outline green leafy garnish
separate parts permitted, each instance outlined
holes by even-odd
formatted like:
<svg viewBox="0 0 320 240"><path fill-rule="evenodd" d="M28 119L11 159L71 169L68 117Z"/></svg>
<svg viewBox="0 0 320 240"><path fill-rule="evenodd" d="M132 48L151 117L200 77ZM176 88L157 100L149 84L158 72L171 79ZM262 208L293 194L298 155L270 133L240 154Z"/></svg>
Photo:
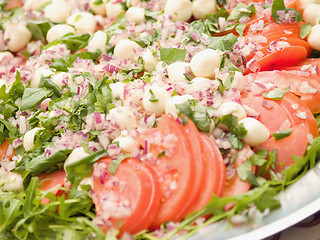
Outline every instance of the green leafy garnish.
<svg viewBox="0 0 320 240"><path fill-rule="evenodd" d="M227 125L231 133L235 134L239 139L241 139L246 135L247 131L242 123L240 125L238 122L238 118L235 116L231 114L227 114L227 115L222 116L220 120L221 123Z"/></svg>
<svg viewBox="0 0 320 240"><path fill-rule="evenodd" d="M32 34L33 39L38 39L43 43L47 42L46 41L46 37L47 33L49 30L54 24L50 22L39 22L41 23L33 22L29 22L27 25Z"/></svg>
<svg viewBox="0 0 320 240"><path fill-rule="evenodd" d="M272 90L267 92L262 93L262 95L266 98L274 100L281 100L283 96L287 93L289 89L288 88L284 89L278 88L276 88Z"/></svg>
<svg viewBox="0 0 320 240"><path fill-rule="evenodd" d="M292 129L290 128L287 129L282 131L279 131L275 132L271 135L277 140L279 140L287 137L291 135L292 131Z"/></svg>
<svg viewBox="0 0 320 240"><path fill-rule="evenodd" d="M116 171L121 163L121 162L130 157L132 157L132 155L130 154L124 154L122 155L118 158L114 160L113 159L108 169L111 174L113 175L117 172Z"/></svg>
<svg viewBox="0 0 320 240"><path fill-rule="evenodd" d="M73 52L77 52L79 50L84 48L88 43L90 36L90 34L88 34L76 35L72 33L69 33L67 34L61 38L57 39L46 45L46 48L48 48L57 44L65 44L68 49Z"/></svg>
<svg viewBox="0 0 320 240"><path fill-rule="evenodd" d="M150 88L149 90L149 94L150 92L151 96L149 100L151 102L157 102L160 100L157 98L156 97L152 90Z"/></svg>
<svg viewBox="0 0 320 240"><path fill-rule="evenodd" d="M284 3L284 0L274 0L272 5L271 12L272 17L276 23L281 23L281 18L278 11L284 11L284 15L285 14L289 12L294 12L295 16L294 18L296 22L303 21L303 19L300 13L295 9L291 8L287 8Z"/></svg>
<svg viewBox="0 0 320 240"><path fill-rule="evenodd" d="M312 27L310 23L305 23L307 24L302 25L300 31L300 35L301 39L304 39L310 32Z"/></svg>
<svg viewBox="0 0 320 240"><path fill-rule="evenodd" d="M25 88L22 99L21 104L21 110L25 110L33 108L37 106L45 99L51 96L53 92L50 90L45 89L41 88Z"/></svg>
<svg viewBox="0 0 320 240"><path fill-rule="evenodd" d="M186 54L186 49L170 48L161 48L160 51L160 57L161 61L162 61L168 64L179 61L184 63Z"/></svg>

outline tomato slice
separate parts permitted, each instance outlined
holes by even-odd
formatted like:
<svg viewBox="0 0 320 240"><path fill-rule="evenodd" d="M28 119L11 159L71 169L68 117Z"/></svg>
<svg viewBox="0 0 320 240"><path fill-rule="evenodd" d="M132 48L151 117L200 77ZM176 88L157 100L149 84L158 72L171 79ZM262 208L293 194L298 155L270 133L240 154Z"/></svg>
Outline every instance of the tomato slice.
<svg viewBox="0 0 320 240"><path fill-rule="evenodd" d="M282 88L289 88L289 91L298 96L303 101L313 114L320 112L320 79L318 76L310 74L304 74L303 72L295 71L268 71L262 72L249 74L245 76L246 81L248 82L250 87L250 91L254 93L259 93L263 91L266 91L271 88L269 87L270 83L275 85L270 87L272 88L275 86Z"/></svg>
<svg viewBox="0 0 320 240"><path fill-rule="evenodd" d="M147 155L152 155L145 161L154 169L157 174L161 189L162 194L160 207L156 217L149 229L156 229L163 223L169 221L179 221L183 218L180 214L180 209L191 203L192 197L190 194L195 186L194 180L196 177L195 167L196 163L190 151L190 145L185 133L182 125L168 115L162 115L157 125L156 132L154 129L148 130L140 134L139 138L142 146L151 145Z"/></svg>
<svg viewBox="0 0 320 240"><path fill-rule="evenodd" d="M93 188L92 199L96 207L97 218L102 220L103 223L101 228L106 232L111 228L120 228L119 237L125 232L133 234L149 227L157 213L160 202L160 190L155 172L145 164L138 160L129 158L120 163L116 171L115 176L111 174L108 169L112 161L110 158L103 158L94 165L93 180Z"/></svg>
<svg viewBox="0 0 320 240"><path fill-rule="evenodd" d="M65 171L62 169L58 170L57 170L49 174L44 173L39 176L40 188L42 190L46 191L50 190L50 192L57 196L62 196L60 195L66 194L66 192L60 189L64 184L64 182L66 175ZM51 201L47 198L43 198L41 202L42 204L46 204L50 202Z"/></svg>
<svg viewBox="0 0 320 240"><path fill-rule="evenodd" d="M237 173L237 167L238 167L245 162L247 158L251 156L253 152L252 151L250 147L249 147L246 143L244 148L238 151L238 153L237 158L235 163L228 167L225 185L223 193L223 197L228 197L247 192L250 189L251 185L248 181L242 181L239 177ZM256 172L255 171L255 167L252 167L252 173Z"/></svg>
<svg viewBox="0 0 320 240"><path fill-rule="evenodd" d="M9 156L6 152L10 143L10 142L11 141L7 140L1 144L0 147L0 162L4 156L8 159L10 160L14 155L14 150L12 147L12 152Z"/></svg>
<svg viewBox="0 0 320 240"><path fill-rule="evenodd" d="M190 213L194 211L200 210L202 208L208 203L212 196L214 194L221 197L224 189L226 171L224 161L222 157L221 153L214 141L212 140L204 134L199 134L201 145L202 154L202 159L204 167L204 170L202 175L202 179L200 191L190 209Z"/></svg>

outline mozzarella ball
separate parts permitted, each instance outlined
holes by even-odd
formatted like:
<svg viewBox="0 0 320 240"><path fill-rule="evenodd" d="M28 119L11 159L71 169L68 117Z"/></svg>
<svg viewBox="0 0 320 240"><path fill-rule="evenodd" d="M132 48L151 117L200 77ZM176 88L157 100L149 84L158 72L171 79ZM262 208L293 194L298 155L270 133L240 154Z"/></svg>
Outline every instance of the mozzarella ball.
<svg viewBox="0 0 320 240"><path fill-rule="evenodd" d="M94 52L98 50L99 49L104 54L106 53L106 49L107 35L105 32L98 30L93 36L88 43L87 50L91 52Z"/></svg>
<svg viewBox="0 0 320 240"><path fill-rule="evenodd" d="M192 4L190 0L167 0L164 10L164 14L169 15L172 17L173 21L187 21L191 18L192 14Z"/></svg>
<svg viewBox="0 0 320 240"><path fill-rule="evenodd" d="M61 89L66 85L68 84L69 80L71 80L71 74L66 72L60 72L56 74L51 77L51 81L59 87L59 89Z"/></svg>
<svg viewBox="0 0 320 240"><path fill-rule="evenodd" d="M179 111L176 106L178 104L182 104L187 102L189 100L194 98L191 95L187 94L186 95L176 96L173 97L167 101L165 108L165 114L169 114L173 116L175 118L179 117L178 116Z"/></svg>
<svg viewBox="0 0 320 240"><path fill-rule="evenodd" d="M7 172L0 177L0 189L3 191L7 191L11 192L16 191L20 191L24 189L23 182L23 178L21 174L14 172Z"/></svg>
<svg viewBox="0 0 320 240"><path fill-rule="evenodd" d="M51 0L27 0L24 2L23 9L28 10L36 10L46 3L47 3Z"/></svg>
<svg viewBox="0 0 320 240"><path fill-rule="evenodd" d="M159 62L159 60L154 57L151 50L147 49L145 53L144 53L142 57L144 61L144 69L149 72L150 72L154 71L156 66Z"/></svg>
<svg viewBox="0 0 320 240"><path fill-rule="evenodd" d="M11 23L6 26L4 33L4 39L7 41L8 45L8 50L12 52L17 52L24 48L28 44L32 37L32 33L30 31L24 24L20 23Z"/></svg>
<svg viewBox="0 0 320 240"><path fill-rule="evenodd" d="M66 24L59 24L50 28L47 34L46 38L49 43L59 38L60 38L69 33L75 33L75 29L71 26Z"/></svg>
<svg viewBox="0 0 320 240"><path fill-rule="evenodd" d="M307 40L309 44L312 48L316 50L320 50L320 25L316 25L312 27L310 32L307 37Z"/></svg>
<svg viewBox="0 0 320 240"><path fill-rule="evenodd" d="M122 7L121 3L118 3L117 0L112 0L106 4L106 16L109 18L115 18L122 12L124 12L123 5Z"/></svg>
<svg viewBox="0 0 320 240"><path fill-rule="evenodd" d="M78 147L73 150L65 161L64 164L64 170L66 170L66 166L71 164L75 162L77 162L83 158L89 156L89 154L85 151L83 147Z"/></svg>
<svg viewBox="0 0 320 240"><path fill-rule="evenodd" d="M46 77L52 75L53 73L50 68L46 67L39 67L34 73L30 81L30 87L33 88L38 88L41 80L42 75L44 77Z"/></svg>
<svg viewBox="0 0 320 240"><path fill-rule="evenodd" d="M193 74L198 77L204 77L212 79L214 79L215 75L215 69L216 69L220 68L221 60L218 51L211 49L207 49L199 52L195 55L193 57L190 62L190 68Z"/></svg>
<svg viewBox="0 0 320 240"><path fill-rule="evenodd" d="M89 6L92 11L96 14L103 16L107 15L106 14L106 10L105 1L101 2L103 3L97 4L96 5L96 0L90 0L89 2Z"/></svg>
<svg viewBox="0 0 320 240"><path fill-rule="evenodd" d="M216 1L214 0L193 0L192 5L192 13L195 19L204 19L207 14L209 14L217 12L216 3Z"/></svg>
<svg viewBox="0 0 320 240"><path fill-rule="evenodd" d="M313 4L320 4L320 0L299 0L299 2L297 8L302 14L303 12L308 5Z"/></svg>
<svg viewBox="0 0 320 240"><path fill-rule="evenodd" d="M221 116L222 116L226 115L231 114L237 117L239 121L240 120L243 119L247 117L246 111L244 109L241 105L241 104L231 101L227 101L227 102L222 103L218 109L218 115Z"/></svg>
<svg viewBox="0 0 320 240"><path fill-rule="evenodd" d="M305 22L309 22L311 25L312 26L313 26L320 23L315 21L320 12L320 5L318 4L313 4L315 3L308 5L305 9L303 13L303 18Z"/></svg>
<svg viewBox="0 0 320 240"><path fill-rule="evenodd" d="M142 104L147 114L155 114L157 117L162 115L165 111L165 107L167 102L171 97L169 93L163 88L158 86L152 86L148 88L147 88L144 95L142 100Z"/></svg>
<svg viewBox="0 0 320 240"><path fill-rule="evenodd" d="M125 83L121 82L115 82L117 83L112 83L109 85L112 92L111 95L112 93L112 99L119 98L117 99L123 100L124 98L124 91Z"/></svg>
<svg viewBox="0 0 320 240"><path fill-rule="evenodd" d="M88 12L78 12L71 15L71 16L67 18L66 22L71 25L72 25L76 28L76 32L77 34L92 33L94 32L96 28L97 22L93 14L92 14Z"/></svg>
<svg viewBox="0 0 320 240"><path fill-rule="evenodd" d="M207 78L200 77L196 77L189 82L191 83L187 85L185 89L185 93L190 93L190 94L198 92L205 91L211 88L214 80L211 80Z"/></svg>
<svg viewBox="0 0 320 240"><path fill-rule="evenodd" d="M42 129L43 128L36 127L28 131L24 134L23 143L23 145L26 151L28 151L34 148L34 143L35 135L38 131Z"/></svg>
<svg viewBox="0 0 320 240"><path fill-rule="evenodd" d="M144 13L145 11L145 9L144 8L136 7L130 7L127 11L125 15L126 16L126 20L130 23L139 24L146 21Z"/></svg>
<svg viewBox="0 0 320 240"><path fill-rule="evenodd" d="M127 128L136 128L137 124L137 121L130 107L125 106L121 106L121 107L114 108L109 111L109 113L110 117L114 120L117 125L119 126L120 130L124 130Z"/></svg>
<svg viewBox="0 0 320 240"><path fill-rule="evenodd" d="M235 71L230 87L241 91L245 87L246 83L245 79L243 75L240 71ZM222 80L225 85L227 79L229 75L229 73L225 72L219 72L217 68L216 74L215 75L216 79L218 79Z"/></svg>
<svg viewBox="0 0 320 240"><path fill-rule="evenodd" d="M113 140L113 142L117 142L119 143L119 147L125 152L128 153L132 153L137 151L138 150L139 150L140 145L138 140L127 134L123 134L125 135L120 135L120 136Z"/></svg>
<svg viewBox="0 0 320 240"><path fill-rule="evenodd" d="M247 131L247 133L244 137L243 139L245 143L252 147L258 146L258 145L263 143L264 142L270 137L270 133L266 126L259 121L254 118L248 117L239 121L239 125L240 124L242 123Z"/></svg>
<svg viewBox="0 0 320 240"><path fill-rule="evenodd" d="M2 51L4 52L0 52L0 62L5 58L9 58L10 59L14 58L13 54L11 52L7 51Z"/></svg>
<svg viewBox="0 0 320 240"><path fill-rule="evenodd" d="M122 61L123 60L125 59L133 61L131 60L133 60L136 53L141 47L135 42L128 39L122 39L124 40L120 40L115 46L114 51L114 56L116 56L118 60Z"/></svg>
<svg viewBox="0 0 320 240"><path fill-rule="evenodd" d="M186 74L187 71L190 66L190 64L186 62L174 62L167 66L167 70L169 79L174 82L184 82L188 81L184 74Z"/></svg>
<svg viewBox="0 0 320 240"><path fill-rule="evenodd" d="M71 12L71 7L66 1L62 0L54 0L53 2L48 5L44 8L44 17L47 18L53 22L57 23L66 21L66 19L70 16Z"/></svg>

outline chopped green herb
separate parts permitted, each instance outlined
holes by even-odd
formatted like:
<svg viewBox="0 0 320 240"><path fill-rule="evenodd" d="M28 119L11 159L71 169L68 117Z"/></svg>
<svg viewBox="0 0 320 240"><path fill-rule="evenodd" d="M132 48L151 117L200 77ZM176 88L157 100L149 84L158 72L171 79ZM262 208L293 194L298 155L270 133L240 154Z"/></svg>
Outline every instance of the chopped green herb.
<svg viewBox="0 0 320 240"><path fill-rule="evenodd" d="M266 98L274 100L281 100L283 96L287 93L289 89L288 88L284 89L278 88L276 88L272 90L267 92L262 93L262 95Z"/></svg>
<svg viewBox="0 0 320 240"><path fill-rule="evenodd" d="M291 135L292 131L292 129L290 128L287 129L282 131L279 131L275 132L271 135L277 140L279 140L287 137Z"/></svg>
<svg viewBox="0 0 320 240"><path fill-rule="evenodd" d="M168 64L175 62L184 62L185 60L186 53L186 49L172 48L161 48L160 51L160 57L161 61L162 61Z"/></svg>

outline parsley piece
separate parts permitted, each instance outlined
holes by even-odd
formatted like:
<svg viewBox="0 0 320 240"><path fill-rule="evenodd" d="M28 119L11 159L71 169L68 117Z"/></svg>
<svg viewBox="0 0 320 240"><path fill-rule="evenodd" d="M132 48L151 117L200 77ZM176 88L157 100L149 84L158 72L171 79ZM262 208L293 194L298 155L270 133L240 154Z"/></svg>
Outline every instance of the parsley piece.
<svg viewBox="0 0 320 240"><path fill-rule="evenodd" d="M160 100L158 99L157 99L155 95L151 89L149 89L149 94L150 92L151 96L149 100L151 102L157 102Z"/></svg>
<svg viewBox="0 0 320 240"><path fill-rule="evenodd" d="M117 159L112 161L108 169L111 174L113 175L115 174L117 169L123 160L127 159L128 158L133 156L130 154L124 154Z"/></svg>
<svg viewBox="0 0 320 240"><path fill-rule="evenodd" d="M291 135L292 131L292 129L290 128L287 129L282 131L279 131L275 132L271 135L277 140L279 140L287 137Z"/></svg>

